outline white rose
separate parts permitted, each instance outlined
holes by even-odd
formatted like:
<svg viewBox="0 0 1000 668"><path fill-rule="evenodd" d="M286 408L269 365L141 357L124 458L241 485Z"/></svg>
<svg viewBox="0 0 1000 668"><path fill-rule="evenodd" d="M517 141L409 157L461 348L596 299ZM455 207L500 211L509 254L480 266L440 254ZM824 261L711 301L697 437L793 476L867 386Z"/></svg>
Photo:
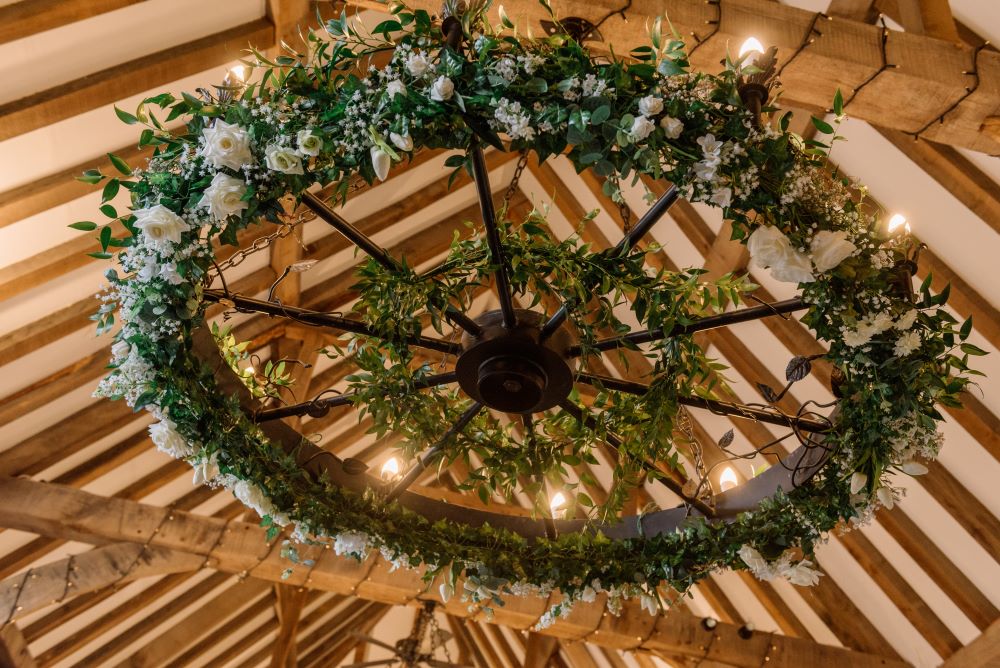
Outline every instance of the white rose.
<svg viewBox="0 0 1000 668"><path fill-rule="evenodd" d="M728 187L723 187L715 190L709 200L712 203L722 208L730 206L732 199L732 190Z"/></svg>
<svg viewBox="0 0 1000 668"><path fill-rule="evenodd" d="M199 207L208 209L211 216L215 219L221 221L226 219L231 215L246 209L250 203L242 200L247 190L246 183L242 180L220 172L216 174L211 183L205 191L198 205Z"/></svg>
<svg viewBox="0 0 1000 668"><path fill-rule="evenodd" d="M812 562L808 560L803 560L797 563L785 565L781 570L780 573L787 581L794 585L803 586L813 586L817 584L822 574L817 570L812 568Z"/></svg>
<svg viewBox="0 0 1000 668"><path fill-rule="evenodd" d="M193 467L194 474L192 483L195 485L201 485L209 482L219 475L219 470L217 462L217 453L213 453L210 457L204 458L197 462Z"/></svg>
<svg viewBox="0 0 1000 668"><path fill-rule="evenodd" d="M632 126L629 133L633 141L641 141L648 137L655 129L655 125L650 119L645 116L640 115L634 119Z"/></svg>
<svg viewBox="0 0 1000 668"><path fill-rule="evenodd" d="M431 89L431 100L444 101L451 99L454 93L454 84L447 76L440 76L434 82Z"/></svg>
<svg viewBox="0 0 1000 668"><path fill-rule="evenodd" d="M816 233L811 242L811 256L817 272L823 273L836 267L845 259L853 254L857 249L856 245L849 241L846 231L835 231L823 230Z"/></svg>
<svg viewBox="0 0 1000 668"><path fill-rule="evenodd" d="M850 481L850 490L851 494L857 494L866 486L868 478L866 474L860 472L856 472L852 474Z"/></svg>
<svg viewBox="0 0 1000 668"><path fill-rule="evenodd" d="M374 171L377 177L381 181L385 181L388 176L391 165L391 157L382 149L377 146L370 147L370 155Z"/></svg>
<svg viewBox="0 0 1000 668"><path fill-rule="evenodd" d="M392 143L398 148L403 151L413 151L413 142L411 136L408 134L401 135L393 132L390 132L389 136Z"/></svg>
<svg viewBox="0 0 1000 668"><path fill-rule="evenodd" d="M816 279L812 273L812 266L808 256L793 249L790 249L780 261L771 266L771 274L776 280L793 283L807 283L812 282Z"/></svg>
<svg viewBox="0 0 1000 668"><path fill-rule="evenodd" d="M660 124L661 128L664 130L666 138L671 139L677 139L681 134L684 127L683 123L677 118L667 116L661 119Z"/></svg>
<svg viewBox="0 0 1000 668"><path fill-rule="evenodd" d="M159 422L149 425L148 429L151 439L158 449L175 458L187 457L193 454L194 450L191 446L176 430L176 424L165 418Z"/></svg>
<svg viewBox="0 0 1000 668"><path fill-rule="evenodd" d="M274 171L287 174L296 174L300 175L304 173L301 157L293 150L276 144L267 147L265 161L268 168Z"/></svg>
<svg viewBox="0 0 1000 668"><path fill-rule="evenodd" d="M300 153L306 156L314 156L318 155L323 146L322 138L307 129L302 129L297 134L297 146Z"/></svg>
<svg viewBox="0 0 1000 668"><path fill-rule="evenodd" d="M391 101L396 95L407 95L407 90L405 85L401 80L395 79L388 82L386 86L386 93Z"/></svg>
<svg viewBox="0 0 1000 668"><path fill-rule="evenodd" d="M421 51L410 53L408 56L405 64L408 71L413 77L420 77L429 69L430 63L425 54Z"/></svg>
<svg viewBox="0 0 1000 668"><path fill-rule="evenodd" d="M655 116L663 111L663 102L662 98L654 96L647 96L640 99L638 105L640 113L645 116Z"/></svg>
<svg viewBox="0 0 1000 668"><path fill-rule="evenodd" d="M909 330L912 327L916 320L918 313L917 309L911 309L900 316L893 326L898 330L903 331Z"/></svg>
<svg viewBox="0 0 1000 668"><path fill-rule="evenodd" d="M768 580L772 578L773 574L769 563L757 550L748 545L744 544L737 553L754 575L759 579Z"/></svg>
<svg viewBox="0 0 1000 668"><path fill-rule="evenodd" d="M252 158L249 135L241 126L220 120L216 120L212 127L202 130L205 143L201 153L205 158L217 167L227 167L237 171L241 170L244 165L252 163Z"/></svg>
<svg viewBox="0 0 1000 668"><path fill-rule="evenodd" d="M261 516L270 515L276 510L273 505L261 489L252 483L244 480L237 481L232 490L235 497L245 505L253 509Z"/></svg>
<svg viewBox="0 0 1000 668"><path fill-rule="evenodd" d="M747 249L753 261L761 268L765 268L779 262L792 247L788 239L778 228L771 226L761 226L751 234L747 241Z"/></svg>
<svg viewBox="0 0 1000 668"><path fill-rule="evenodd" d="M182 233L191 228L182 218L166 207L158 204L151 207L134 211L135 219L135 226L143 232L145 236L156 245L162 245L166 243L175 244L180 243Z"/></svg>

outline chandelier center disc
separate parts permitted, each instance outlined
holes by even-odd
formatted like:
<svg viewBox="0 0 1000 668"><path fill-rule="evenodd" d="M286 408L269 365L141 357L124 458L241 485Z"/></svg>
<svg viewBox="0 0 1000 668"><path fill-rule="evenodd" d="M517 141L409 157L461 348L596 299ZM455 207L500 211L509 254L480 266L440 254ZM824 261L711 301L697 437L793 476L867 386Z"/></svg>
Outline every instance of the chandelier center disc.
<svg viewBox="0 0 1000 668"><path fill-rule="evenodd" d="M533 413L553 408L568 396L572 388L574 372L567 354L573 340L569 327L565 324L542 342L541 331L545 319L542 314L527 310L516 309L516 326L508 329L504 326L502 312L498 310L485 313L475 319L482 329L478 336L464 335L462 341L463 350L456 363L458 382L465 393L488 408L508 413Z"/></svg>

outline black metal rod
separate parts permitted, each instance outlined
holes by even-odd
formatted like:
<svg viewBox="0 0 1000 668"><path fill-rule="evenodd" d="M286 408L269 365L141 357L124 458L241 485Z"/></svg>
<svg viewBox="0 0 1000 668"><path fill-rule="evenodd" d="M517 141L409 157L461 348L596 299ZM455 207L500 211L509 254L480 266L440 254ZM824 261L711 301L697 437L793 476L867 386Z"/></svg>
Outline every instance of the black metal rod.
<svg viewBox="0 0 1000 668"><path fill-rule="evenodd" d="M324 412L332 408L350 404L355 398L355 393L347 393L291 405L261 410L254 415L254 422L261 422L295 416L309 415L315 412ZM415 382L410 386L402 389L409 389L421 390L457 382L457 376L455 372L447 372L428 376Z"/></svg>
<svg viewBox="0 0 1000 668"><path fill-rule="evenodd" d="M488 172L481 147L477 145L471 151L474 178L481 209L482 216L492 260L496 267L494 274L504 325L508 330L516 326L516 320L512 294L508 276L509 270L499 234L489 181Z"/></svg>
<svg viewBox="0 0 1000 668"><path fill-rule="evenodd" d="M614 248L603 252L618 255L629 250L664 216L667 211L679 198L679 191L676 185L672 186L661 196L628 233L627 232ZM540 339L543 343L565 322L568 316L568 307L564 304L541 328Z"/></svg>
<svg viewBox="0 0 1000 668"><path fill-rule="evenodd" d="M682 405L705 409L714 413L793 428L810 433L824 433L830 431L831 424L786 414L777 410L767 410L746 405L697 397L679 396L677 401ZM630 381L592 374L582 373L576 378L580 382L595 386L599 385L609 389L643 396L650 388L646 385Z"/></svg>
<svg viewBox="0 0 1000 668"><path fill-rule="evenodd" d="M713 509L703 502L685 495L681 487L675 480L662 476L657 478L661 483L688 503L695 507L706 516L711 517L715 514ZM593 416L568 398L560 402L560 407L569 413L583 425L589 429L594 430L596 425ZM604 435L604 439L618 454L623 442L614 434L608 433ZM648 470L660 472L659 468L654 462L647 460L642 463Z"/></svg>
<svg viewBox="0 0 1000 668"><path fill-rule="evenodd" d="M393 487L385 497L388 502L396 499L411 485L442 451L448 440L461 431L477 416L484 406L475 401L460 417L452 427L415 463Z"/></svg>
<svg viewBox="0 0 1000 668"><path fill-rule="evenodd" d="M676 185L671 185L669 189L664 193L623 237L615 247L613 252L618 254L631 249L665 214L668 209L679 199L680 191Z"/></svg>
<svg viewBox="0 0 1000 668"><path fill-rule="evenodd" d="M660 328L635 332L620 337L598 340L591 349L597 351L604 351L616 348L642 344L654 341L760 319L771 316L787 314L810 307L799 297L768 304L764 304L700 318L688 324L677 324L667 332ZM573 346L566 353L571 356L579 356L583 352L581 346Z"/></svg>
<svg viewBox="0 0 1000 668"><path fill-rule="evenodd" d="M220 290L210 289L204 291L204 299L214 302L231 301L237 310L248 312L256 312L274 316L285 317L309 325L331 328L381 339L386 337L364 323L328 313L314 311L246 297L239 295L228 294ZM456 355L461 352L461 344L420 335L408 337L404 340L405 344Z"/></svg>
<svg viewBox="0 0 1000 668"><path fill-rule="evenodd" d="M401 269L400 263L385 250L356 227L347 221L320 199L311 193L305 191L302 196L302 202L320 218L329 224L386 269L397 271ZM480 336L483 330L477 323L453 306L446 308L445 317L461 328L474 336Z"/></svg>

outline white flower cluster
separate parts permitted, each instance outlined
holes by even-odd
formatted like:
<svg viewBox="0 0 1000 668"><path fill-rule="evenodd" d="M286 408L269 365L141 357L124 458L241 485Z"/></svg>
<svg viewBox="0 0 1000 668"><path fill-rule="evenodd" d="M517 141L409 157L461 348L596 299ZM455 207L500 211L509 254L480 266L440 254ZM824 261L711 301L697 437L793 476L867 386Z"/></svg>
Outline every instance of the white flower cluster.
<svg viewBox="0 0 1000 668"><path fill-rule="evenodd" d="M502 98L498 101L494 116L498 128L513 139L523 139L529 141L534 138L536 131L530 125L530 116L522 110L521 104L516 101L511 101L506 98Z"/></svg>
<svg viewBox="0 0 1000 668"><path fill-rule="evenodd" d="M841 330L844 343L850 347L855 348L867 345L876 336L893 329L901 332L894 345L894 354L898 357L905 357L919 349L922 339L920 332L912 330L918 314L917 309L910 309L902 314L897 318L886 312L880 312L866 316L859 321L854 328L843 326Z"/></svg>
<svg viewBox="0 0 1000 668"><path fill-rule="evenodd" d="M367 558L368 554L372 547L371 537L365 533L359 532L346 532L338 534L335 538L333 548L336 554L342 556L347 555L359 560L363 560Z"/></svg>
<svg viewBox="0 0 1000 668"><path fill-rule="evenodd" d="M754 547L744 544L737 553L756 578L763 581L769 581L779 577L783 578L792 584L802 586L815 586L823 574L814 568L812 562L805 559L795 562L791 553L787 550L775 562L769 562Z"/></svg>

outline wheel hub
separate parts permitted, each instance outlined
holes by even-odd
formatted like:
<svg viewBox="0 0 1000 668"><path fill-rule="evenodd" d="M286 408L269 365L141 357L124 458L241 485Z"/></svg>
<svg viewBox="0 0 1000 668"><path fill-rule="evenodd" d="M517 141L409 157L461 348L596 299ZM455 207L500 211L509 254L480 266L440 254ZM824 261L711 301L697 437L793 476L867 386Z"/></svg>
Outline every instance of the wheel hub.
<svg viewBox="0 0 1000 668"><path fill-rule="evenodd" d="M468 395L491 409L509 413L534 413L554 407L569 395L573 382L573 371L566 353L574 341L567 325L562 326L544 342L540 341L544 315L532 311L515 309L517 324L512 329L504 328L501 311L489 311L475 319L482 328L480 336L464 335L462 341L463 351L455 364L459 384Z"/></svg>

